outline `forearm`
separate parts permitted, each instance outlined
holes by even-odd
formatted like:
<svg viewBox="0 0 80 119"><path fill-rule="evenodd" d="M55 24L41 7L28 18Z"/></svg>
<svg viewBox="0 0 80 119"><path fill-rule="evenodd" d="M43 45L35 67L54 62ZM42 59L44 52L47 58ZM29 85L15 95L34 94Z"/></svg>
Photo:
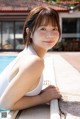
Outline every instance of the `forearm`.
<svg viewBox="0 0 80 119"><path fill-rule="evenodd" d="M11 110L20 110L24 109L38 105L43 104L43 102L40 96L41 95L36 95L38 96L25 96L23 97L18 101L11 107Z"/></svg>

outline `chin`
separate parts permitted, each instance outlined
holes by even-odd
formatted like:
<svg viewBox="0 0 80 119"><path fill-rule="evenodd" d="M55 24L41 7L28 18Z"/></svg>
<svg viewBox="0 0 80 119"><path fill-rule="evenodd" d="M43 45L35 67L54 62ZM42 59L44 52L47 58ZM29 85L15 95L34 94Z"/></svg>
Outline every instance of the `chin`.
<svg viewBox="0 0 80 119"><path fill-rule="evenodd" d="M45 49L47 51L54 47L56 44L55 42L55 44L51 45L53 44L50 44L42 46L44 50Z"/></svg>
<svg viewBox="0 0 80 119"><path fill-rule="evenodd" d="M47 51L51 49L52 48L54 47L49 47L45 49L47 50Z"/></svg>
<svg viewBox="0 0 80 119"><path fill-rule="evenodd" d="M51 46L50 47L49 45L48 50L54 47L55 45Z"/></svg>

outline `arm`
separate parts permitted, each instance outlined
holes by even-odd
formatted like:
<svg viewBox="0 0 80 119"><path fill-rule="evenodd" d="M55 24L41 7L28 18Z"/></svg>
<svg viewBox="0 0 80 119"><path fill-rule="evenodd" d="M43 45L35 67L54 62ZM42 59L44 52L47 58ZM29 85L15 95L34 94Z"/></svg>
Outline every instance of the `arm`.
<svg viewBox="0 0 80 119"><path fill-rule="evenodd" d="M35 57L24 58L23 61L19 62L22 64L20 64L18 73L16 75L12 80L6 90L3 94L0 99L0 105L4 108L11 109L11 107L12 107L21 99L22 99L27 92L30 91L31 87L34 85L37 80L39 80L39 78L42 72L43 68L43 61L40 59L34 56Z"/></svg>
<svg viewBox="0 0 80 119"><path fill-rule="evenodd" d="M14 106L13 104L13 108L12 106L11 110L20 110L32 107L38 105L46 103L52 100L53 99L57 99L61 97L60 93L58 89L59 88L57 88L53 86L48 86L47 88L42 91L39 95L35 96L31 96L29 97L30 96L25 96L20 99L17 103L16 102Z"/></svg>
<svg viewBox="0 0 80 119"><path fill-rule="evenodd" d="M42 103L40 96L41 95L38 95L34 96L25 96L23 97L13 105L10 109L13 110L20 110L32 107L38 105Z"/></svg>

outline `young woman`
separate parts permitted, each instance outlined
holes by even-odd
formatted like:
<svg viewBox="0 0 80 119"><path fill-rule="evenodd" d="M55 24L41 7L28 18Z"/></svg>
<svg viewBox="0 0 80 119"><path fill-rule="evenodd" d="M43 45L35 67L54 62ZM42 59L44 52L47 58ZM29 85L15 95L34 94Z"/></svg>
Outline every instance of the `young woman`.
<svg viewBox="0 0 80 119"><path fill-rule="evenodd" d="M46 89L42 90L42 86L43 78L42 76L44 67L44 57L45 53L57 43L59 39L60 35L59 17L57 12L52 8L47 6L45 7L40 6L35 8L29 13L29 14L25 22L23 32L23 36L25 45L25 49L20 53L19 54L15 60L10 63L2 73L0 76L0 109L19 110L20 110L34 106L49 102L50 101L54 99L57 99L61 97L60 93L58 88L54 86L48 86Z"/></svg>

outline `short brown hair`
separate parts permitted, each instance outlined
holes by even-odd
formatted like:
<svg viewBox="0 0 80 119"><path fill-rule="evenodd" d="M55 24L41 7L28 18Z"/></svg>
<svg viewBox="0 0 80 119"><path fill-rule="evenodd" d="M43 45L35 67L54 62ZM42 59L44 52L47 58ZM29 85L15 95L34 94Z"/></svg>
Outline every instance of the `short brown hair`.
<svg viewBox="0 0 80 119"><path fill-rule="evenodd" d="M58 12L51 7L49 6L39 6L30 11L29 15L28 15L24 24L23 33L23 37L24 43L28 46L32 41L32 39L30 37L30 33L34 33L34 32L39 26L43 24L44 20L45 21L45 25L47 25L50 21L53 25L57 25L58 26L59 36L61 35L60 29L59 18ZM28 35L26 32L26 28L29 28L30 31Z"/></svg>

